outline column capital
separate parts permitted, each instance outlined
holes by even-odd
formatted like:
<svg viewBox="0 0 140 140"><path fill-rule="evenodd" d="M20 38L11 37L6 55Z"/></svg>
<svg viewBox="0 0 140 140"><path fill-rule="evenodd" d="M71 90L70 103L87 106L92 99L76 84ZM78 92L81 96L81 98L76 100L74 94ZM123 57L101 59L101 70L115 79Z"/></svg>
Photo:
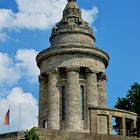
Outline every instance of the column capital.
<svg viewBox="0 0 140 140"><path fill-rule="evenodd" d="M100 73L98 77L100 79L98 80L105 81L103 80L107 81L108 79L105 73Z"/></svg>
<svg viewBox="0 0 140 140"><path fill-rule="evenodd" d="M59 73L59 69L57 68L53 69L49 71L48 70L48 74L58 74Z"/></svg>
<svg viewBox="0 0 140 140"><path fill-rule="evenodd" d="M87 68L86 69L86 73L93 73L98 74L99 72L93 69Z"/></svg>
<svg viewBox="0 0 140 140"><path fill-rule="evenodd" d="M80 67L67 67L65 68L67 72L70 71L78 71L79 72L80 71Z"/></svg>
<svg viewBox="0 0 140 140"><path fill-rule="evenodd" d="M39 75L38 76L39 81L46 80L47 78L47 74L45 73L43 73Z"/></svg>

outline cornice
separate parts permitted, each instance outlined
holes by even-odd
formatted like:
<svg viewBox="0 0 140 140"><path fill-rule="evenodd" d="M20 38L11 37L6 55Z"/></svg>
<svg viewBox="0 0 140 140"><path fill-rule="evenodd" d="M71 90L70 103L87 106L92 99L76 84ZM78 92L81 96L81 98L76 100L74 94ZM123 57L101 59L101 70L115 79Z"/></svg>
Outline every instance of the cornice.
<svg viewBox="0 0 140 140"><path fill-rule="evenodd" d="M100 58L105 62L105 65L107 68L109 60L109 55L105 52L97 48L90 47L80 46L60 46L58 47L54 47L46 49L39 53L36 58L38 67L40 67L40 63L42 60L50 58L52 56L64 54L75 53L79 53L92 55Z"/></svg>

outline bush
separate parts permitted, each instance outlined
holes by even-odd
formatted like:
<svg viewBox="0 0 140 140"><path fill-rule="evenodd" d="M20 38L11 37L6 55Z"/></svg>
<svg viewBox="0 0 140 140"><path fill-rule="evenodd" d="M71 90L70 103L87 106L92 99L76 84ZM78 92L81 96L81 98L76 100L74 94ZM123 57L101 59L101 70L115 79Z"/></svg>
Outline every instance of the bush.
<svg viewBox="0 0 140 140"><path fill-rule="evenodd" d="M39 136L34 128L30 129L32 130L28 130L24 131L24 133L25 135L24 134L25 140L39 140Z"/></svg>

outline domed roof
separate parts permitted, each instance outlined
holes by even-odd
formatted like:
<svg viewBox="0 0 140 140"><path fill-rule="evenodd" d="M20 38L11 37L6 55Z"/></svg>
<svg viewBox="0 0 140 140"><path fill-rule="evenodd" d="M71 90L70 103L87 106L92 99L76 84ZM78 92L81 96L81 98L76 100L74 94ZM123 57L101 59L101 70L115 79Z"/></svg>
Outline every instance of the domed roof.
<svg viewBox="0 0 140 140"><path fill-rule="evenodd" d="M62 36L62 33L70 33L70 32L74 34L78 32L81 34L83 33L84 34L89 35L95 42L95 39L93 33L93 29L90 27L89 27L88 23L83 20L82 18L81 11L76 1L77 0L68 0L68 2L63 12L63 17L60 22L58 22L54 28L52 30L52 34L50 38L50 40L51 44L53 39L56 35L61 34Z"/></svg>

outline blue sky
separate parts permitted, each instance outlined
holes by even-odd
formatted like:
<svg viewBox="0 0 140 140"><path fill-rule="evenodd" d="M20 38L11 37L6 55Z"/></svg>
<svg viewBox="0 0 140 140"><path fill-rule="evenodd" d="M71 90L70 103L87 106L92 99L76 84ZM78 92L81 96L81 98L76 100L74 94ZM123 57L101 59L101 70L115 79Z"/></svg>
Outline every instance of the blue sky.
<svg viewBox="0 0 140 140"><path fill-rule="evenodd" d="M2 104L0 107L0 132L6 132L8 128L2 125L4 115L6 112L9 106L11 106L11 120L11 131L18 130L19 126L17 120L19 119L18 112L18 105L21 104L23 114L21 120L27 120L26 124L28 125L21 124L21 129L29 128L37 124L37 113L38 91L38 87L37 76L39 72L36 66L35 57L38 52L50 46L49 41L49 37L51 33L51 27L55 25L55 23L61 19L62 13L66 0L0 0L0 63L1 67L0 74L0 103ZM139 0L78 0L78 4L82 9L84 19L90 22L91 26L95 29L96 47L108 52L110 59L109 65L107 69L107 74L108 78L107 85L108 107L113 107L118 97L122 97L125 96L127 91L132 83L136 82L140 82L139 74L140 70L140 44L139 40L140 26L140 17L139 19L140 10L139 6L140 2ZM25 116L31 116L27 119ZM25 111L27 107L29 111Z"/></svg>

